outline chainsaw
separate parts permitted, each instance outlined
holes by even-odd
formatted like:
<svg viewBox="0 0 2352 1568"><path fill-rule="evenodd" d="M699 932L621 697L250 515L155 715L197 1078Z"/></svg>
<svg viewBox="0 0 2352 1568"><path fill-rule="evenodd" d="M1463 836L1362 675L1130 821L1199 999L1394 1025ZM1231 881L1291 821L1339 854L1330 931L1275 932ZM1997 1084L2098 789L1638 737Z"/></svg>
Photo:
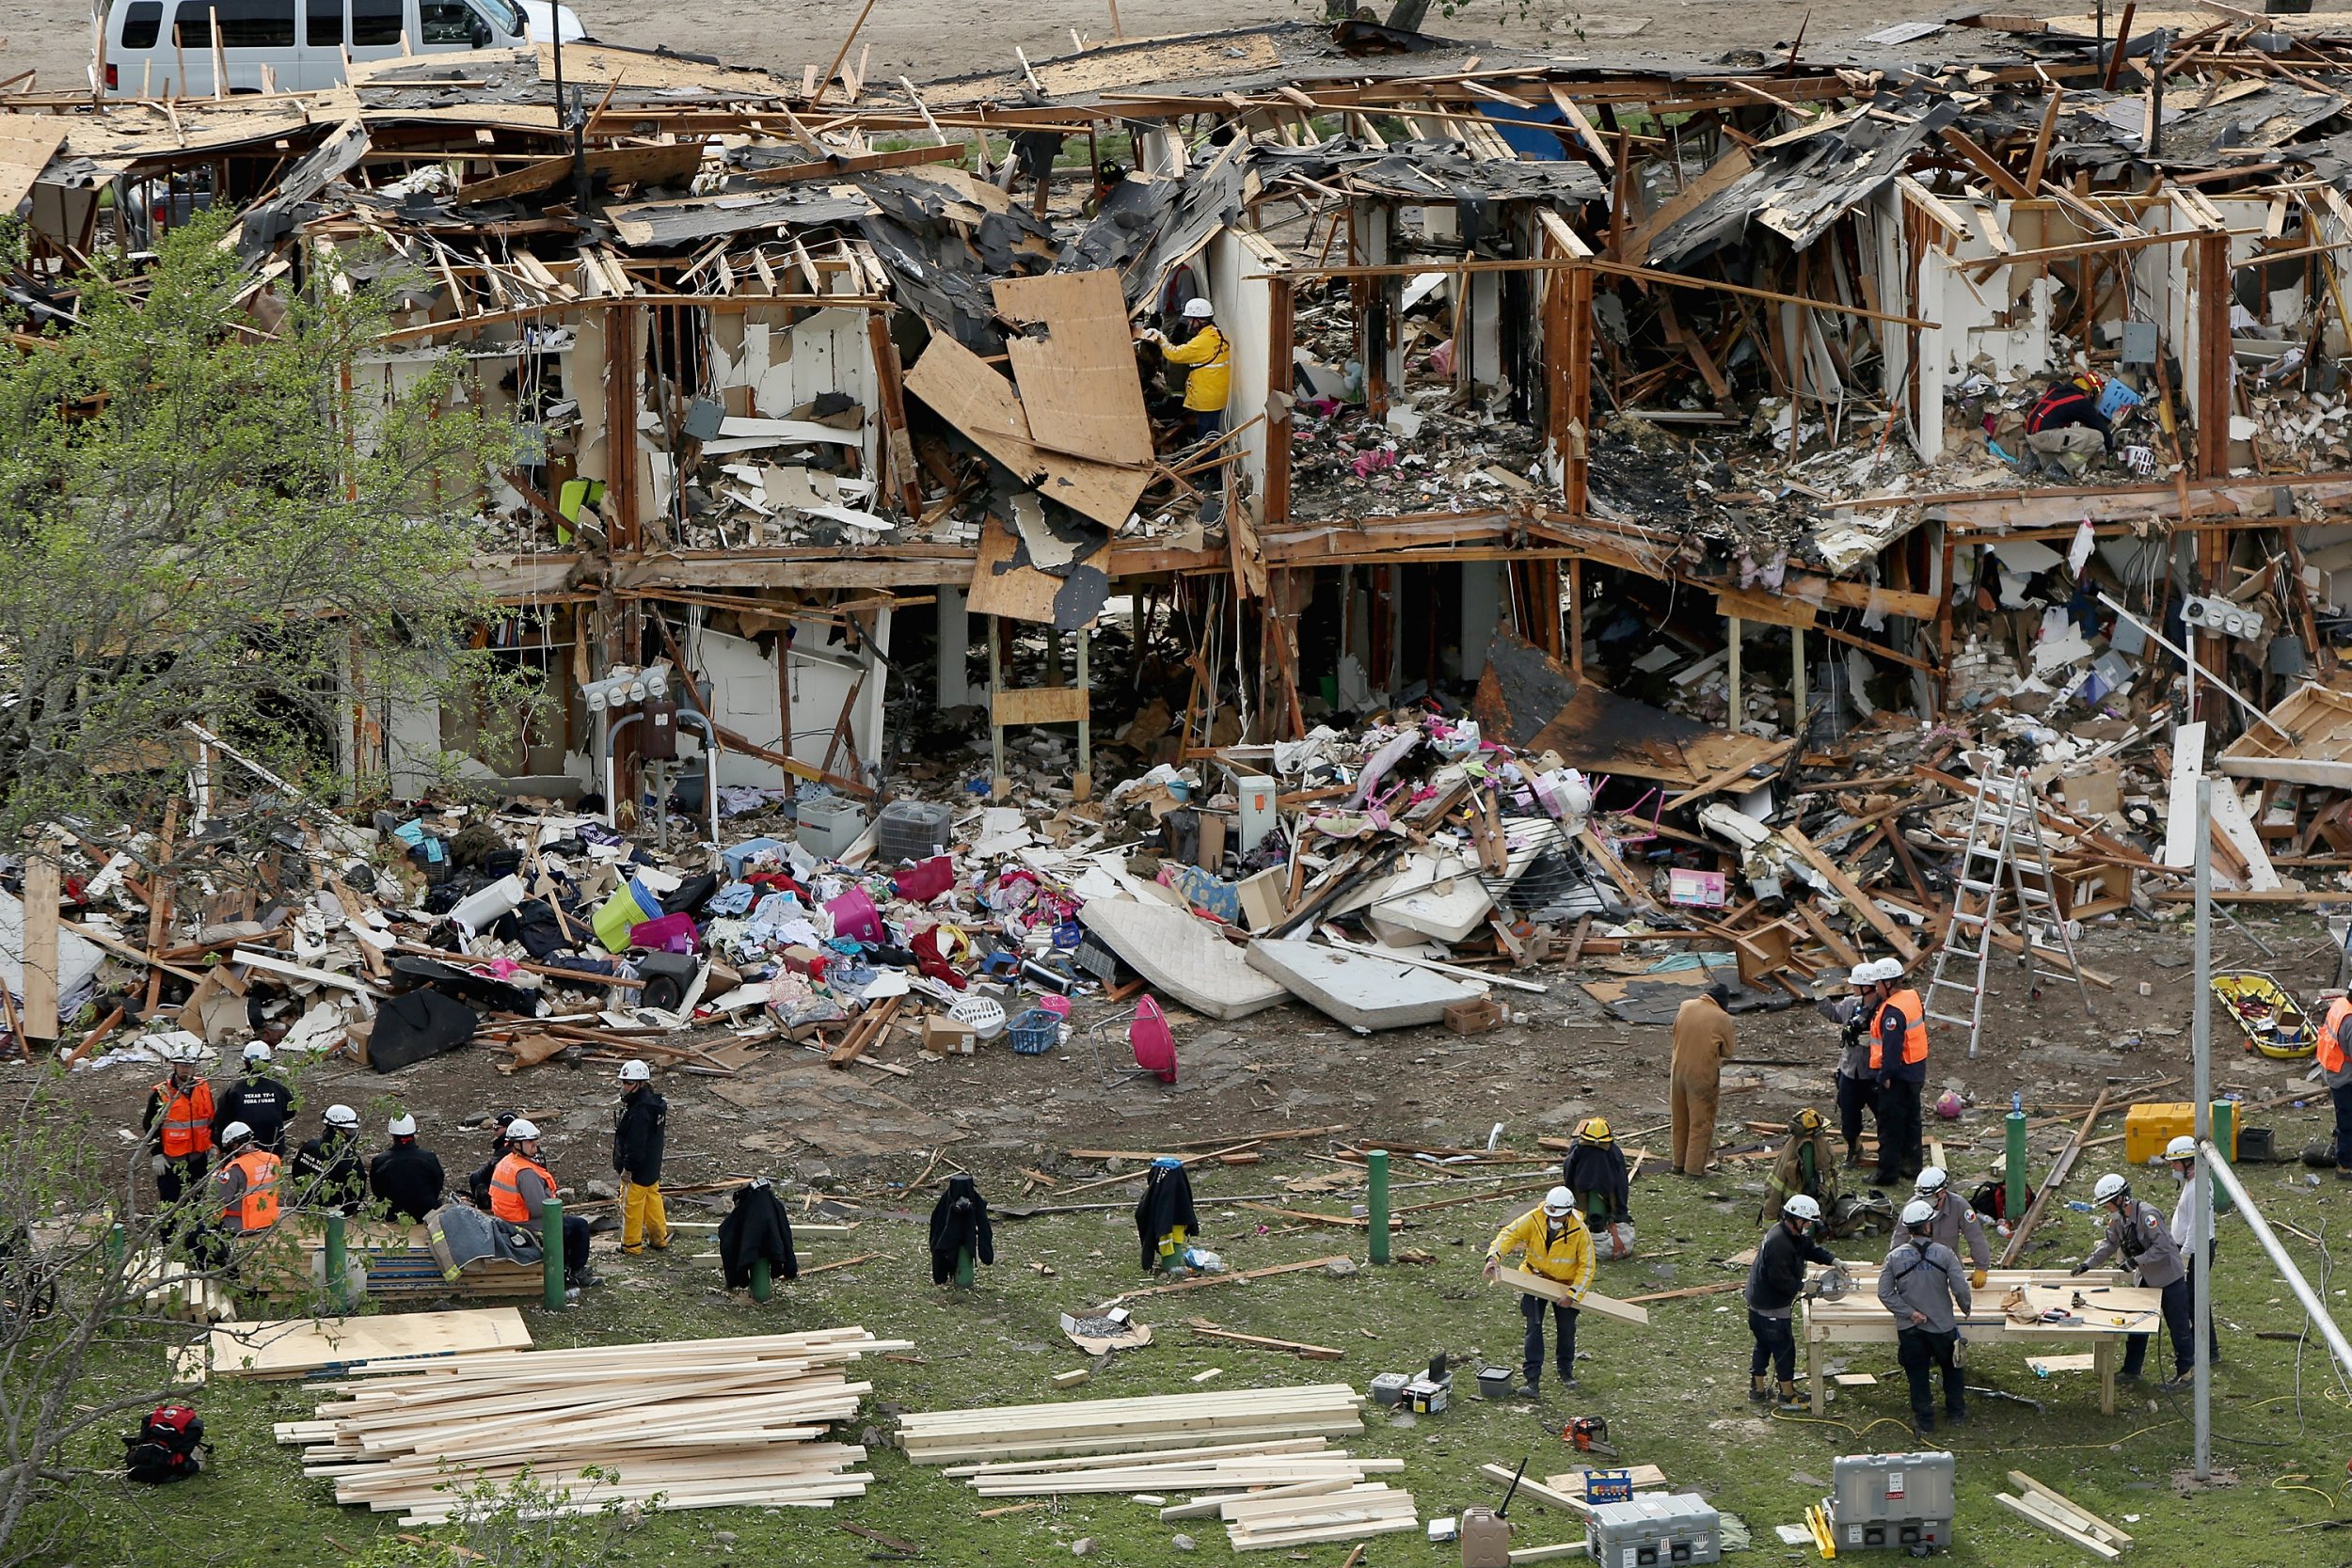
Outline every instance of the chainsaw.
<svg viewBox="0 0 2352 1568"><path fill-rule="evenodd" d="M1579 1452L1598 1454L1613 1458L1619 1457L1619 1451L1607 1441L1609 1428L1605 1418L1597 1417L1572 1418L1561 1430L1563 1439L1572 1445Z"/></svg>

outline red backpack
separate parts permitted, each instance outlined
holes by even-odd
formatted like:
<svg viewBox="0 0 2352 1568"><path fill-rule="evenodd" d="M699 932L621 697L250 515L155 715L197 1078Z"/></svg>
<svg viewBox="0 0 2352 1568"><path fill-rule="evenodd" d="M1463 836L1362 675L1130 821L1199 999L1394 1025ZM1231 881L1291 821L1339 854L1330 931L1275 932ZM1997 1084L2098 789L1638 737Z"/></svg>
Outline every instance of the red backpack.
<svg viewBox="0 0 2352 1568"><path fill-rule="evenodd" d="M131 1480L158 1484L191 1479L203 1468L204 1429L202 1419L192 1407L167 1403L149 1414L136 1435L126 1436L126 1465Z"/></svg>

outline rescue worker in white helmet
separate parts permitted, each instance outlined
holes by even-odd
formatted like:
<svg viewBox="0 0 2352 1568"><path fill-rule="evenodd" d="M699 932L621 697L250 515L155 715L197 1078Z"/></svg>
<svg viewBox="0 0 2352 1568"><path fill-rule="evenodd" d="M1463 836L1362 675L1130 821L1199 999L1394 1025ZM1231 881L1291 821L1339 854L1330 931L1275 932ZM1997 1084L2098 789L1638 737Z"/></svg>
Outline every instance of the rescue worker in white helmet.
<svg viewBox="0 0 2352 1568"><path fill-rule="evenodd" d="M2180 1189L2169 1228L2185 1259L2185 1291L2191 1305L2192 1330L2195 1284L2200 1267L2211 1269L2221 1212L2217 1201L2209 1210L2210 1227L2201 1259L2194 1245L2194 1221L2196 1142L2192 1136L2183 1134L2170 1139L2164 1156ZM2206 1354L2211 1367L2219 1365L2217 1318L2209 1315ZM2193 1370L2195 1357L2193 1344L2189 1364ZM2214 1191L2212 1197L2217 1201L2221 1195Z"/></svg>
<svg viewBox="0 0 2352 1568"><path fill-rule="evenodd" d="M1777 1382L1778 1408L1792 1411L1805 1407L1794 1386L1793 1307L1804 1291L1806 1263L1835 1267L1839 1260L1813 1240L1823 1217L1817 1200L1799 1192L1784 1200L1779 1220L1767 1228L1756 1250L1743 1292L1753 1342L1750 1400L1761 1402L1773 1399L1773 1389L1767 1382L1768 1368Z"/></svg>
<svg viewBox="0 0 2352 1568"><path fill-rule="evenodd" d="M1936 1429L1930 1368L1941 1370L1947 1421L1956 1426L1965 1418L1964 1394L1955 1354L1960 1323L1973 1309L1972 1287L1955 1252L1932 1237L1936 1215L1933 1205L1925 1197L1914 1197L1900 1213L1902 1230L1881 1270L1876 1294L1893 1316L1898 1329L1899 1360L1906 1374L1915 1433L1925 1434Z"/></svg>
<svg viewBox="0 0 2352 1568"><path fill-rule="evenodd" d="M367 1199L367 1178L358 1142L359 1117L352 1107L338 1103L326 1109L320 1135L302 1143L294 1159L294 1191L299 1206L312 1209L336 1210L347 1215L358 1213Z"/></svg>
<svg viewBox="0 0 2352 1568"><path fill-rule="evenodd" d="M2184 1383L2194 1362L2192 1315L2185 1261L2166 1219L2153 1206L2134 1196L2125 1177L2112 1173L2101 1177L2094 1187L2094 1203L2108 1211L2103 1240L2090 1253L2071 1271L2079 1275L2120 1255L2135 1284L2161 1290L2162 1315L2175 1348L2177 1374L2168 1386ZM2119 1377L2135 1382L2140 1378L2151 1334L2130 1334Z"/></svg>

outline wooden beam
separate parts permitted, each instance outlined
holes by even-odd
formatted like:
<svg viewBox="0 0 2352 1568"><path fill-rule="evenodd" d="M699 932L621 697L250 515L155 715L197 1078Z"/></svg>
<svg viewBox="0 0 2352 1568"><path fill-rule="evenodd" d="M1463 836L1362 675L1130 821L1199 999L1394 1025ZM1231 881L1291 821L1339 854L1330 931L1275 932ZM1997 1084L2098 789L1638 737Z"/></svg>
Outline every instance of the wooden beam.
<svg viewBox="0 0 2352 1568"><path fill-rule="evenodd" d="M2064 95L2063 87L2053 84L2030 155L2024 183L2030 189L2038 190L2042 185L2049 149Z"/></svg>
<svg viewBox="0 0 2352 1568"><path fill-rule="evenodd" d="M2007 196L2015 200L2031 199L2035 189L2022 182L1956 126L1948 126L1940 133L1941 139L1990 182L1998 194Z"/></svg>

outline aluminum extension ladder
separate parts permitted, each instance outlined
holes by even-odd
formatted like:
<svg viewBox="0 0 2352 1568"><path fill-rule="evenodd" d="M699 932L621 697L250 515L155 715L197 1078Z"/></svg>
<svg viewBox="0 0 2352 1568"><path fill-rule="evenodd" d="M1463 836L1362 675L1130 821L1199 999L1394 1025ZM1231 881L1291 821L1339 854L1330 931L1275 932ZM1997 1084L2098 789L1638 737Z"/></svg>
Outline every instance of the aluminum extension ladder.
<svg viewBox="0 0 2352 1568"><path fill-rule="evenodd" d="M1928 1018L1968 1029L1968 1056L1977 1056L1987 977L2005 877L2016 905L2018 931L2038 996L2042 980L2069 980L2074 985L2088 1016L2095 1016L2074 951L2070 927L2057 902L2055 878L2030 784L2022 773L2003 768L1995 755L1982 752L1972 759L1978 764L1968 836L1955 879L1953 902L1925 998ZM2066 962L2063 970L2043 967L2053 933ZM1973 958L1974 981L1947 978L1947 971ZM1938 1008L1946 992L1964 992L1967 1011L1959 1013L1957 1001Z"/></svg>

